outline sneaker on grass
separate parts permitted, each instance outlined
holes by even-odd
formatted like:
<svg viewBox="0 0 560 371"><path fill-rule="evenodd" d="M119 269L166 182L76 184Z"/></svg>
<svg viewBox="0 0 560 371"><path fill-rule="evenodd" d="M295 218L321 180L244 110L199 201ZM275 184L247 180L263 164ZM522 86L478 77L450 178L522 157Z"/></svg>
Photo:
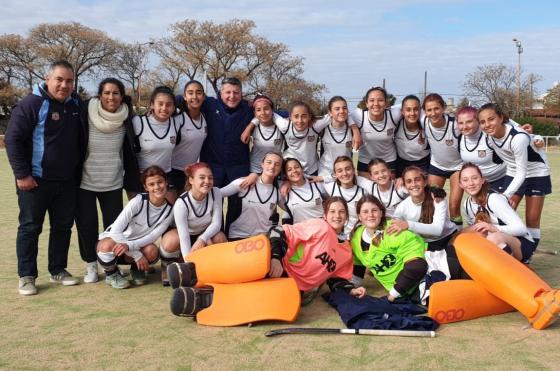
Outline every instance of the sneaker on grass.
<svg viewBox="0 0 560 371"><path fill-rule="evenodd" d="M35 277L31 276L23 276L25 277L20 277L18 290L20 295L28 296L37 294L37 289L35 285Z"/></svg>
<svg viewBox="0 0 560 371"><path fill-rule="evenodd" d="M50 282L55 283L60 283L65 286L70 286L79 284L79 280L71 275L68 271L64 270L56 274L50 276Z"/></svg>
<svg viewBox="0 0 560 371"><path fill-rule="evenodd" d="M142 271L137 268L135 264L134 263L131 267L130 272L132 279L132 281L134 284L139 286L147 283L147 275L145 271Z"/></svg>
<svg viewBox="0 0 560 371"><path fill-rule="evenodd" d="M84 283L93 283L98 281L98 269L97 262L93 262L87 263L86 268L86 273L83 279Z"/></svg>
<svg viewBox="0 0 560 371"><path fill-rule="evenodd" d="M130 287L130 282L124 277L123 276L119 270L118 270L114 273L106 276L105 283L110 284L113 288L118 289L125 289L129 287Z"/></svg>

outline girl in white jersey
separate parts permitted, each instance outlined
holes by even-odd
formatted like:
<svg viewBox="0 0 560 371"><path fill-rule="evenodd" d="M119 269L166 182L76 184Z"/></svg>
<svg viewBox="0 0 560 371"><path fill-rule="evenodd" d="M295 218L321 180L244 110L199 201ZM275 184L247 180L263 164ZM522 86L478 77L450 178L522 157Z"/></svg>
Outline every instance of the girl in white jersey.
<svg viewBox="0 0 560 371"><path fill-rule="evenodd" d="M397 169L396 173L397 177L401 177L405 168L409 166L418 166L427 172L430 164L430 148L423 129L420 123L421 104L419 98L414 95L408 95L402 101L402 107L401 109L402 117L398 124L395 135L395 143L397 150Z"/></svg>
<svg viewBox="0 0 560 371"><path fill-rule="evenodd" d="M284 138L282 133L278 127L274 124L273 115L274 104L270 98L262 94L258 94L253 101L253 107L255 118L257 123L256 128L249 124L241 136L241 142L248 143L250 138L252 143L250 157L250 168L252 173L262 173L261 164L265 154L272 151L277 152L281 152L284 144Z"/></svg>
<svg viewBox="0 0 560 371"><path fill-rule="evenodd" d="M151 166L157 166L163 169L167 175L171 170L171 163L172 155L178 136L178 132L175 119L172 114L175 112L175 98L172 90L165 86L159 86L154 89L150 97L150 111L147 115L133 117L133 123L134 131L140 143L140 151L137 155L138 165L141 173ZM167 198L174 202L175 196L170 191Z"/></svg>
<svg viewBox="0 0 560 371"><path fill-rule="evenodd" d="M184 191L175 202L173 210L176 228L171 229L163 235L160 250L162 265L162 285L169 286L166 267L172 262L181 261L193 251L215 243L227 242L225 234L220 231L223 216L222 211L222 196L219 189L213 186L213 175L209 165L203 162L198 162L185 167L185 173L187 181Z"/></svg>
<svg viewBox="0 0 560 371"><path fill-rule="evenodd" d="M201 111L201 107L205 99L204 89L201 83L195 80L191 80L185 84L183 99L184 101L180 114L175 119L179 127L179 133L180 139L176 144L172 153L171 164L172 170L168 177L170 183L178 195L185 187L186 178L184 170L186 166L198 162L202 145L207 135L207 126L205 118Z"/></svg>
<svg viewBox="0 0 560 371"><path fill-rule="evenodd" d="M349 125L348 106L346 100L340 96L333 96L328 103L328 109L331 119L330 124L325 128L321 134L321 156L319 160L319 170L318 175L322 177L326 181L333 181L332 170L334 161L337 157L342 156L352 157L353 137L357 136L356 140L361 140L361 136L358 128L354 125Z"/></svg>
<svg viewBox="0 0 560 371"><path fill-rule="evenodd" d="M477 165L485 179L489 181L490 189L500 193L504 191L503 183L506 172L506 166L489 145L487 136L480 128L477 118L477 110L473 107L466 106L459 109L456 114L456 121L461 134L459 138L459 147L461 159L465 163L469 162Z"/></svg>
<svg viewBox="0 0 560 371"><path fill-rule="evenodd" d="M459 185L459 172L462 162L458 147L459 130L454 119L448 115L444 113L446 105L442 97L438 93L427 94L423 102L423 107L425 114L422 120L425 134L430 146L431 154L430 165L428 171L429 176L428 181L430 185L434 185L443 189L446 179L450 179L449 212L451 220L460 227L462 223L460 208L463 191Z"/></svg>
<svg viewBox="0 0 560 371"><path fill-rule="evenodd" d="M112 225L104 232L100 234L97 249L98 261L105 271L106 275L106 282L114 288L121 289L129 287L130 283L120 273L117 264L130 264L132 277L135 284L140 285L146 283L146 277L145 273L158 258L159 254L155 242L166 230L173 219L172 206L166 199L167 184L165 172L157 166L151 166L144 170L141 176L141 180L147 193L137 195L128 203Z"/></svg>
<svg viewBox="0 0 560 371"><path fill-rule="evenodd" d="M503 194L508 198L511 205L516 208L521 198L525 196L526 204L525 221L531 235L537 246L540 240L540 222L545 196L551 193L551 183L549 166L541 154L533 147L529 135L520 129L511 125L506 124L508 119L497 105L489 103L482 106L478 112L478 118L481 128L489 136L489 146L506 162L506 177L504 183L505 190Z"/></svg>
<svg viewBox="0 0 560 371"><path fill-rule="evenodd" d="M464 203L464 211L469 227L465 231L472 231L482 234L490 241L519 260L528 261L534 251L535 245L525 225L516 212L509 204L507 199L502 194L489 192L489 185L477 165L470 163L464 163L460 173L460 180L461 186L469 196Z"/></svg>
<svg viewBox="0 0 560 371"><path fill-rule="evenodd" d="M461 270L453 247L449 245L451 239L457 230L456 225L449 220L448 207L445 198L445 191L440 188L430 187L426 175L423 170L415 166L409 166L403 173L404 184L410 196L397 205L391 226L386 231L390 233L399 233L403 230L410 230L420 235L427 243L426 257L429 267L429 271L438 270L444 273L448 279L451 277L456 278L461 276Z"/></svg>
<svg viewBox="0 0 560 371"><path fill-rule="evenodd" d="M369 193L376 197L381 202L385 208L385 212L388 217L392 218L398 204L400 204L409 195L405 187L397 187L396 182L392 180L391 170L386 162L381 159L372 159L368 165L368 170L370 178L373 182Z"/></svg>
<svg viewBox="0 0 560 371"><path fill-rule="evenodd" d="M348 237L349 234L358 220L358 215L356 209L357 203L362 196L371 190L373 182L360 176L356 176L354 166L351 158L344 156L340 156L335 161L333 165L333 170L336 181L324 184L328 196L341 196L347 203L349 212L348 213L349 218L344 230Z"/></svg>
<svg viewBox="0 0 560 371"><path fill-rule="evenodd" d="M357 168L358 174L364 177L368 177L368 164L371 159L380 158L387 162L392 171L396 171L397 150L394 141L394 135L397 124L401 118L401 112L400 107L395 107L387 108L387 93L383 87L373 87L368 90L363 98L367 109L363 110L359 108L352 112L351 117L352 121L359 127L362 139L364 143L360 148Z"/></svg>
<svg viewBox="0 0 560 371"><path fill-rule="evenodd" d="M286 158L283 164L283 172L290 186L285 197L284 204L280 206L286 211L281 224L295 224L309 219L322 217L323 213L323 200L327 195L323 183L317 182L310 183L304 176L303 168L298 160L293 158Z"/></svg>
<svg viewBox="0 0 560 371"><path fill-rule="evenodd" d="M280 199L278 188L275 184L276 178L280 173L282 165L282 157L279 153L271 152L265 155L261 165L262 171L256 183L245 190L242 190L242 185L244 178L237 179L221 189L223 198L236 194L241 205L236 205L239 212L236 216L227 212L226 225L226 231L229 241L236 240L250 237L261 233L265 233L274 225L278 224L279 215L277 209Z"/></svg>

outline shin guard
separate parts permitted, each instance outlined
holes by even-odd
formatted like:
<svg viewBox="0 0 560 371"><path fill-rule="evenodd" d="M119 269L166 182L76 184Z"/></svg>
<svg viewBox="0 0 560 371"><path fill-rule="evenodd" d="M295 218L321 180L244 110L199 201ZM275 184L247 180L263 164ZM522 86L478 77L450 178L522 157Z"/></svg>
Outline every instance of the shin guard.
<svg viewBox="0 0 560 371"><path fill-rule="evenodd" d="M480 235L472 233L464 233L457 237L454 244L461 265L473 280L480 284L489 292L512 306L526 316L533 327L537 329L542 329L553 323L558 317L560 310L560 291L551 289L549 285L523 264ZM478 304L474 300L473 305Z"/></svg>

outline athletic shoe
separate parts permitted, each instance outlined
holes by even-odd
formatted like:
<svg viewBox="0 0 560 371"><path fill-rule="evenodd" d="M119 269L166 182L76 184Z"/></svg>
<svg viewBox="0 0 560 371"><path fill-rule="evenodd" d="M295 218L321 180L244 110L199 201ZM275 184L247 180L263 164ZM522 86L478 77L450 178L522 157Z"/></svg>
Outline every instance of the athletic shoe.
<svg viewBox="0 0 560 371"><path fill-rule="evenodd" d="M178 263L174 262L176 263L169 264L167 268L167 273L169 281L172 288L185 287L192 287L196 285L197 281L197 277L196 273L195 264L191 262L183 263Z"/></svg>
<svg viewBox="0 0 560 371"><path fill-rule="evenodd" d="M173 291L170 303L170 307L171 311L174 315L191 317L195 316L201 310L208 307L212 304L213 294L213 288L209 287L203 288L179 287Z"/></svg>
<svg viewBox="0 0 560 371"><path fill-rule="evenodd" d="M301 306L305 306L309 304L315 299L319 292L322 286L323 285L320 286L315 288L301 293Z"/></svg>
<svg viewBox="0 0 560 371"><path fill-rule="evenodd" d="M28 296L37 294L37 289L35 285L35 277L31 276L23 276L25 277L20 277L18 290L20 295Z"/></svg>
<svg viewBox="0 0 560 371"><path fill-rule="evenodd" d="M87 263L86 268L86 273L83 279L84 283L93 283L98 281L98 269L97 262L93 262Z"/></svg>
<svg viewBox="0 0 560 371"><path fill-rule="evenodd" d="M129 287L130 287L130 282L125 278L124 278L119 270L116 271L116 272L110 275L107 275L105 281L106 283L111 285L113 288L118 289L125 289Z"/></svg>
<svg viewBox="0 0 560 371"><path fill-rule="evenodd" d="M132 281L134 284L139 286L147 283L147 277L146 272L139 270L135 264L134 263L131 267L130 272L132 279Z"/></svg>
<svg viewBox="0 0 560 371"><path fill-rule="evenodd" d="M50 276L50 282L55 283L60 283L65 286L70 286L79 284L79 280L71 275L68 271L64 270L56 274Z"/></svg>

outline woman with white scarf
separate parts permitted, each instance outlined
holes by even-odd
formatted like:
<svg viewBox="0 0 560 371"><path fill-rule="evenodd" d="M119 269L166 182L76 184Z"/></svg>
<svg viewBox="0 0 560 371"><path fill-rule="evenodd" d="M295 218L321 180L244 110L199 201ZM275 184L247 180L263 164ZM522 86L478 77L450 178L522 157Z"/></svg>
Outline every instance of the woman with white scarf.
<svg viewBox="0 0 560 371"><path fill-rule="evenodd" d="M96 245L98 238L98 215L96 199L99 203L105 229L113 223L123 208L123 200L122 193L125 172L130 179L138 179L138 167L134 154L134 135L131 122L133 112L129 97L125 96L125 89L123 84L120 80L113 78L106 78L99 84L98 95L85 103L82 112L82 118L88 122L87 150L82 170L82 174L75 217L81 258L87 263L84 279L85 284L98 281Z"/></svg>

